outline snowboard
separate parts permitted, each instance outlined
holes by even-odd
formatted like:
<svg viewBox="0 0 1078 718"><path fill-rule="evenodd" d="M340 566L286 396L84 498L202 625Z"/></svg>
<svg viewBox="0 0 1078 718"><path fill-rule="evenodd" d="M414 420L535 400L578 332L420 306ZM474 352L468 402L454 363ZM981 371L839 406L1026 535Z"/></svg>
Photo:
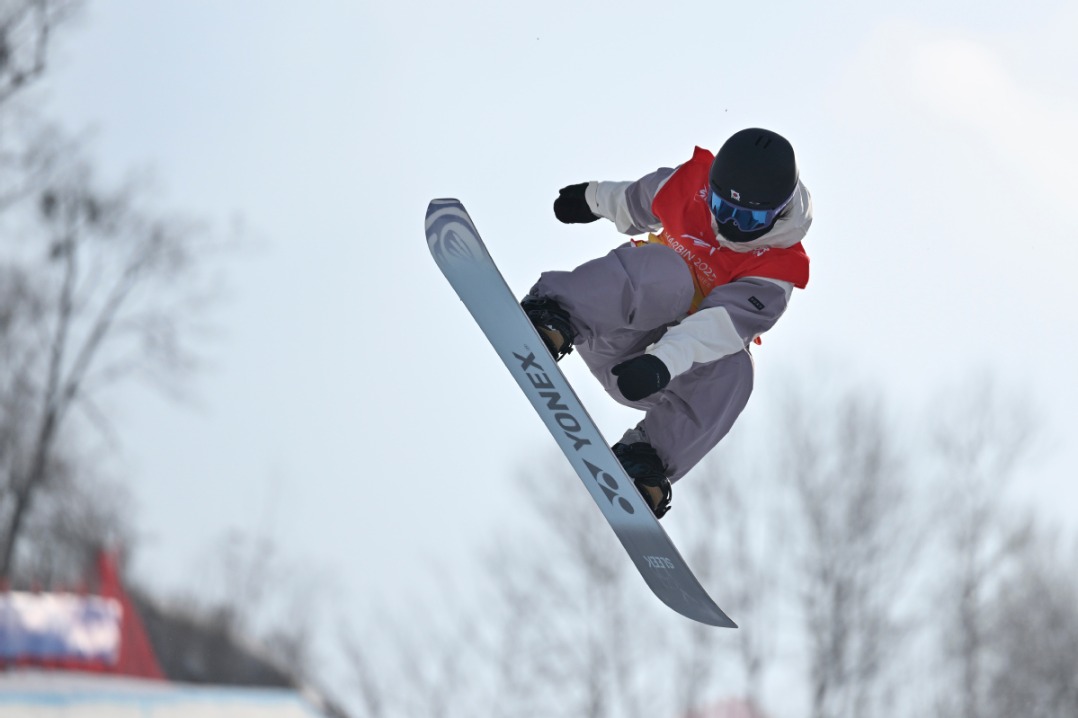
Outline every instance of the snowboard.
<svg viewBox="0 0 1078 718"><path fill-rule="evenodd" d="M457 199L436 199L429 203L426 215L427 242L433 258L553 436L652 592L665 604L685 617L714 626L736 628L736 624L716 605L690 569L622 467L542 341L489 254L464 206Z"/></svg>

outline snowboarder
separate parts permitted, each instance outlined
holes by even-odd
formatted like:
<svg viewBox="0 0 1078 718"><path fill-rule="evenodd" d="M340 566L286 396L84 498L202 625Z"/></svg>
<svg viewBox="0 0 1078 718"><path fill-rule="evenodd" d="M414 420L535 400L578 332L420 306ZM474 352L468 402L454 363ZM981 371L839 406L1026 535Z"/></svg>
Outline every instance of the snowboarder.
<svg viewBox="0 0 1078 718"><path fill-rule="evenodd" d="M557 219L566 224L589 223L605 217L627 236L649 233L646 240L629 242L571 271L545 271L521 304L557 361L575 349L613 398L647 414L611 448L659 518L670 508L671 486L700 461L728 432L746 404L753 387L753 363L749 347L782 316L794 288L806 287L810 263L801 243L812 222L811 195L800 181L793 146L776 132L753 128L735 133L715 155L697 146L691 159L675 168L661 168L633 182L586 182L563 187L553 205Z"/></svg>

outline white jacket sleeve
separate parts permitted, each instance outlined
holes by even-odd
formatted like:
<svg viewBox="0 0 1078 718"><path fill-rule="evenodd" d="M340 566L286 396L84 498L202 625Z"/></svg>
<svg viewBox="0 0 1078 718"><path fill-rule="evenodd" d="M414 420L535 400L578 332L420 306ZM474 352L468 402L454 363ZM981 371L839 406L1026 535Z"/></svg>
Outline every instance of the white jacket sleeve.
<svg viewBox="0 0 1078 718"><path fill-rule="evenodd" d="M756 338L771 328L786 309L793 285L787 282L757 277L748 277L718 287L705 298L699 310L668 330L647 352L661 359L673 377L688 371L695 364L712 362L744 349Z"/></svg>
<svg viewBox="0 0 1078 718"><path fill-rule="evenodd" d="M652 210L652 202L658 192L673 173L675 168L661 168L633 182L617 182L595 181L589 182L585 192L585 198L592 212L598 216L613 221L618 231L624 234L633 235L659 231L661 225Z"/></svg>

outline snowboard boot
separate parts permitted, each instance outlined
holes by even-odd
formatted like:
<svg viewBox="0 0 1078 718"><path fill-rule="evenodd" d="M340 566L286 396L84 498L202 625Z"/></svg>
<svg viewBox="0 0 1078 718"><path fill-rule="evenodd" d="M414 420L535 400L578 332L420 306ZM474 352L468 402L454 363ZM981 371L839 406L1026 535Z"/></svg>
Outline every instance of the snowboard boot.
<svg viewBox="0 0 1078 718"><path fill-rule="evenodd" d="M528 295L521 301L521 305L528 317L536 328L551 354L557 362L572 352L574 333L570 325L568 312L561 308L555 300Z"/></svg>
<svg viewBox="0 0 1078 718"><path fill-rule="evenodd" d="M670 510L672 495L672 486L666 475L665 467L654 448L645 441L631 441L644 433L639 430L630 430L623 439L612 447L615 455L657 518L661 518Z"/></svg>

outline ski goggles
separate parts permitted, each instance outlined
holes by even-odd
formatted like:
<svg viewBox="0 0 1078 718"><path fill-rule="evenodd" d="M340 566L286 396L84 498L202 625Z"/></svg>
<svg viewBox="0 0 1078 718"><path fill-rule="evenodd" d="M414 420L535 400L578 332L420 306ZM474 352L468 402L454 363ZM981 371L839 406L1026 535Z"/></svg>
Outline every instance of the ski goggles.
<svg viewBox="0 0 1078 718"><path fill-rule="evenodd" d="M731 222L742 231L751 231L770 226L791 201L796 191L785 201L775 209L753 209L742 207L722 198L709 187L708 192L710 210L719 224Z"/></svg>

